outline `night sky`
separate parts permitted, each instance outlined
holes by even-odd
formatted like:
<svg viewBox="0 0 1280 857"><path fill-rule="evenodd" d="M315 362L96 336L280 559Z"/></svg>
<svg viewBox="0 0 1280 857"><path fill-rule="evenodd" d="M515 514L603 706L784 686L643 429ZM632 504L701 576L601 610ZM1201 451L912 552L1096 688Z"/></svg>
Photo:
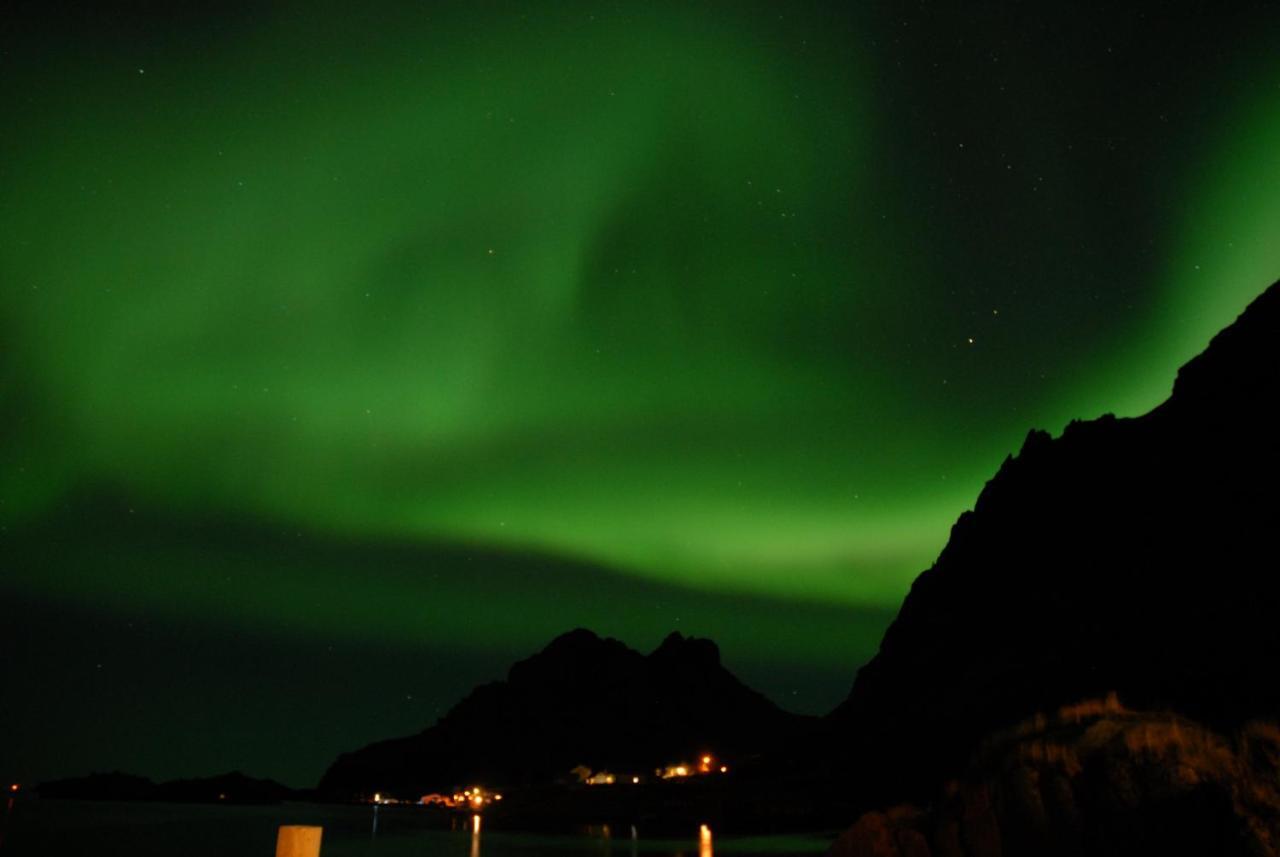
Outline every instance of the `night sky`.
<svg viewBox="0 0 1280 857"><path fill-rule="evenodd" d="M1168 394L1176 369L1280 274L1280 6L1204 3L1096 13L1045 4L629 3L424 3L380 7L313 3L123 4L111 12L38 4L6 22L0 43L0 777L25 781L116 768L161 778L236 769L310 786L337 752L427 726L466 691L571 627L586 626L648 651L671 629L717 639L730 669L788 709L822 714L842 699L915 576L936 557L954 520L1032 426L1059 432L1069 419L1144 412Z"/></svg>

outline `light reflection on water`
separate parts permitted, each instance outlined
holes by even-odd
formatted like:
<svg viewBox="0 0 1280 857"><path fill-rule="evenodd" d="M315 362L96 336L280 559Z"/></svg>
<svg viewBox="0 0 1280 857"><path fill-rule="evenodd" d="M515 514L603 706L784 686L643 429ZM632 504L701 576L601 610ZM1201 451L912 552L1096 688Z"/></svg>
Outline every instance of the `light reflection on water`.
<svg viewBox="0 0 1280 857"><path fill-rule="evenodd" d="M440 827L441 818L409 809L379 808L376 834L372 833L371 807L288 804L273 806L194 805L18 800L5 826L0 857L81 857L170 857L181 850L185 857L273 857L277 827L288 823L323 826L322 857L676 857L735 857L797 857L824 853L835 833L748 837L714 833L710 825L699 826L682 835L646 836L643 826L597 825L577 833L555 834L502 831L499 819L464 815L453 819L455 827Z"/></svg>
<svg viewBox="0 0 1280 857"><path fill-rule="evenodd" d="M548 835L505 833L493 833L494 845L502 857L516 849L533 853L556 854L598 854L603 857L613 857L613 829L611 825L586 825L584 837L555 837ZM641 839L635 825L628 826L626 837L626 857L637 857L641 854L668 854L672 857L692 857L692 846L698 848L698 857L717 857L710 825L698 825L696 839ZM819 853L826 851L829 839L798 837L746 837L730 840L730 854L755 854L760 857L772 857L784 854ZM471 857L495 857L484 852L480 816L471 816Z"/></svg>

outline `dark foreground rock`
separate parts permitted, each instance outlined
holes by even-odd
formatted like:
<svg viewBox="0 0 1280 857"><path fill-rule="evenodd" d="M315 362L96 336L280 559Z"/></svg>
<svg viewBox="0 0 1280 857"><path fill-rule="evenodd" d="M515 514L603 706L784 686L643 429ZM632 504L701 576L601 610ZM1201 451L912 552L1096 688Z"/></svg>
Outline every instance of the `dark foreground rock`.
<svg viewBox="0 0 1280 857"><path fill-rule="evenodd" d="M985 741L965 776L946 784L928 812L908 804L865 814L835 842L831 857L1101 857L1112 855L1259 857L1280 853L1280 729L1271 723L1249 722L1230 739L1177 715L1126 711L1114 697L1064 708L1051 717L1040 716Z"/></svg>

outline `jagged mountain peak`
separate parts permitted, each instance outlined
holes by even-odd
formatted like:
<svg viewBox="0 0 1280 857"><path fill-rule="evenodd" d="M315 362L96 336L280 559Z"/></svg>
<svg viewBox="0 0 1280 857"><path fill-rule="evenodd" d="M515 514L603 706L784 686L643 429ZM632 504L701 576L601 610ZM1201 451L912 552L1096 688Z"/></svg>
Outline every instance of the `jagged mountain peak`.
<svg viewBox="0 0 1280 857"><path fill-rule="evenodd" d="M709 669L720 666L720 652L715 642L707 638L687 637L677 631L672 631L648 657L653 661L660 661L680 660L700 665Z"/></svg>
<svg viewBox="0 0 1280 857"><path fill-rule="evenodd" d="M712 749L731 758L746 758L786 742L799 731L810 727L809 718L788 714L742 683L720 664L718 646L711 640L671 634L648 657L586 629L576 629L554 639L538 653L511 666L507 680L480 685L435 724L417 735L378 743L340 757L329 768L319 788L329 796L350 796L371 791L423 793L469 782L508 784L551 781L578 765L643 772Z"/></svg>

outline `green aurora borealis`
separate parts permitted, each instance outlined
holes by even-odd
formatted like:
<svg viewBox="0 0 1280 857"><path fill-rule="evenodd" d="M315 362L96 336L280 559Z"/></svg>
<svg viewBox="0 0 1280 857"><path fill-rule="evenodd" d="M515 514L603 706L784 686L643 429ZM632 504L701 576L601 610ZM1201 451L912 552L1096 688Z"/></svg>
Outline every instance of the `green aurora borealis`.
<svg viewBox="0 0 1280 857"><path fill-rule="evenodd" d="M840 699L915 576L934 560L952 523L1030 428L1150 409L1168 393L1176 370L1280 273L1280 34L1275 9L1099 12L845 8L842 4L411 4L353 17L339 5L238 5L216 14L143 5L115 15L44 9L3 38L0 157L1 508L11 681L28 702L4 703L0 727L29 739L12 764L15 777L77 773L97 765L166 776L236 767L304 784L339 750L423 727L471 685L576 624L649 648L672 628L718 639L729 667L783 704L820 713ZM103 714L92 724L58 713L82 693ZM179 749L197 723L208 746Z"/></svg>

